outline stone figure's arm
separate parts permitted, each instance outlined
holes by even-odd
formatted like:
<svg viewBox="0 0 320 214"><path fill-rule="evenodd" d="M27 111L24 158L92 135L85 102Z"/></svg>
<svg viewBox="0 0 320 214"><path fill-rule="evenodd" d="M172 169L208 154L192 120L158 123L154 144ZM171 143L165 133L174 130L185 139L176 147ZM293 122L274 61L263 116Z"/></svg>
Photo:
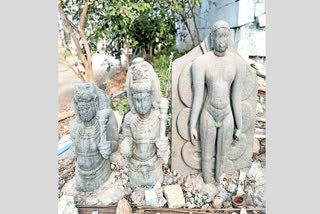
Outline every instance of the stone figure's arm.
<svg viewBox="0 0 320 214"><path fill-rule="evenodd" d="M157 150L157 154L159 158L160 157L166 165L168 163L170 154L170 148L169 141L168 137L162 137L164 138L159 138L156 143Z"/></svg>
<svg viewBox="0 0 320 214"><path fill-rule="evenodd" d="M107 123L107 141L112 143L112 152L115 152L118 148L119 135L118 132L118 123L116 118L113 112L111 110L111 113L109 119Z"/></svg>
<svg viewBox="0 0 320 214"><path fill-rule="evenodd" d="M127 97L129 109L130 111L133 107L132 98L132 94L130 89L131 87L130 88L131 84L131 79L132 77L130 69L127 74L126 81L126 83Z"/></svg>
<svg viewBox="0 0 320 214"><path fill-rule="evenodd" d="M155 72L152 72L152 83L153 93L152 91L153 95L154 101L156 101L157 105L159 105L161 101L161 95L160 82L158 76Z"/></svg>
<svg viewBox="0 0 320 214"><path fill-rule="evenodd" d="M118 125L114 114L112 110L110 109L106 109L99 111L98 115L100 127L100 142L98 143L98 147L100 152L103 157L107 159L117 148L118 144Z"/></svg>
<svg viewBox="0 0 320 214"><path fill-rule="evenodd" d="M131 112L130 112L125 116L124 121L122 125L122 129L124 137L124 138L120 144L119 147L120 154L124 157L131 157L132 155L132 136L130 126L131 116Z"/></svg>
<svg viewBox="0 0 320 214"><path fill-rule="evenodd" d="M241 70L244 67L240 66L239 65L240 69L238 69L234 80L232 84L231 95L231 99L232 107L234 115L236 131L235 134L235 138L238 139L242 129L242 109L241 100L242 80L242 75L241 75L243 71Z"/></svg>
<svg viewBox="0 0 320 214"><path fill-rule="evenodd" d="M205 86L205 71L200 63L195 61L192 65L191 69L191 73L193 89L193 97L191 113L190 122L190 133L191 139L197 139L198 137L196 131L196 125L199 118L200 113L203 101Z"/></svg>
<svg viewBox="0 0 320 214"><path fill-rule="evenodd" d="M76 142L76 136L78 133L78 125L76 121L76 119L73 119L75 120L70 121L68 125L69 132L71 141L72 141L73 145L70 151L72 151L73 154L74 152L74 158L77 158L77 154L75 150Z"/></svg>

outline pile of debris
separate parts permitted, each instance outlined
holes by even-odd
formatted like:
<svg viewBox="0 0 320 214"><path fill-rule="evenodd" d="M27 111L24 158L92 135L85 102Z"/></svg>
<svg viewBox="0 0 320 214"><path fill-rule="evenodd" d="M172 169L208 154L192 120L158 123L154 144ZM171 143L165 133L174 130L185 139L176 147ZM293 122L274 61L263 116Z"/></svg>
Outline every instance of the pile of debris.
<svg viewBox="0 0 320 214"><path fill-rule="evenodd" d="M65 183L66 183L70 180L71 180L74 175L75 169L75 160L72 160L64 158L59 158L58 163L59 168L59 172L58 179L59 177L58 186L59 190L63 187Z"/></svg>

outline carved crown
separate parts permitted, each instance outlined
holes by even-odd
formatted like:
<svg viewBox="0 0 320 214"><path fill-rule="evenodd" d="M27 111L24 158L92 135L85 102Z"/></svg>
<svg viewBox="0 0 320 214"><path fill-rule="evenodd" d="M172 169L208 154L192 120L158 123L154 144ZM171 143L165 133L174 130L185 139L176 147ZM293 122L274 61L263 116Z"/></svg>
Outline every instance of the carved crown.
<svg viewBox="0 0 320 214"><path fill-rule="evenodd" d="M78 83L80 84L76 84L74 88L74 100L77 102L81 101L88 102L93 100L96 96L96 91L94 85L90 83Z"/></svg>
<svg viewBox="0 0 320 214"><path fill-rule="evenodd" d="M142 58L135 58L137 59L133 60L132 64L129 69L132 75L132 84L130 87L132 88L133 92L138 91L151 91L151 83L152 79L151 74L151 70L149 69L153 69L151 65Z"/></svg>

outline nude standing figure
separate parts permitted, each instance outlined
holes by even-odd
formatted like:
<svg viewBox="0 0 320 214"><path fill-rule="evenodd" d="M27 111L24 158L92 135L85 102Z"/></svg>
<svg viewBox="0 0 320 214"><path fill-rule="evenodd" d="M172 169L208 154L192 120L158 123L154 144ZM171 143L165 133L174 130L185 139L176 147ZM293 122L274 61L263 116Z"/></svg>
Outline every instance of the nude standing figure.
<svg viewBox="0 0 320 214"><path fill-rule="evenodd" d="M230 26L224 21L218 21L213 25L210 38L211 45L211 50L196 59L193 63L191 69L193 89L193 100L189 127L190 135L192 140L200 140L201 144L201 164L204 182L207 183L213 182L214 177L217 182L224 171L226 160L227 151L231 144L238 142L241 135L242 123L241 96L241 68L238 56L232 52L228 50L228 41L230 34ZM196 127L197 123L200 118L199 137Z"/></svg>

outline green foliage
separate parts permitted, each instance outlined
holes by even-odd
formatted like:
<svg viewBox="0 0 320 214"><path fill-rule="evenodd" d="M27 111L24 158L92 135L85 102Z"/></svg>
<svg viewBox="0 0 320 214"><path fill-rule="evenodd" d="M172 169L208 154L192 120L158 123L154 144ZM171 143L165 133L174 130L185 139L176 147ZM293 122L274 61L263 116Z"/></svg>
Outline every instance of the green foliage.
<svg viewBox="0 0 320 214"><path fill-rule="evenodd" d="M72 54L70 50L63 47L59 47L58 49L58 53L59 57L64 58L69 57L67 56L72 56Z"/></svg>
<svg viewBox="0 0 320 214"><path fill-rule="evenodd" d="M154 63L153 66L155 71L158 75L160 82L160 86L162 95L166 97L167 97L168 93L168 86L170 79L170 69L169 71L170 65L170 60L169 55L160 55L154 59Z"/></svg>
<svg viewBox="0 0 320 214"><path fill-rule="evenodd" d="M169 2L173 12L176 14L176 21L183 24L187 29L190 37L194 46L198 45L199 39L199 32L197 28L196 17L196 8L197 8L201 5L202 1L203 0L170 0L167 2ZM191 20L193 24L196 31L196 35L193 35L193 32L191 31L190 20ZM182 38L186 37L182 31L179 36Z"/></svg>
<svg viewBox="0 0 320 214"><path fill-rule="evenodd" d="M146 51L150 50L153 52L155 48L160 46L163 48L174 45L176 32L175 25L175 15L171 3L165 0L89 0L90 4L86 19L86 33L88 41L92 54L98 51L97 43L102 41L107 45L102 49L110 52L114 56L119 58L126 44L133 48L140 48ZM85 0L61 0L64 12L67 14L74 26L79 26L80 17Z"/></svg>
<svg viewBox="0 0 320 214"><path fill-rule="evenodd" d="M148 9L140 13L138 17L134 21L131 30L132 36L132 40L136 42L136 46L141 48L145 51L154 54L154 50L160 46L162 49L173 46L175 42L176 29L175 28L175 17L174 13L171 8L170 4L165 0L158 0L156 1L149 1L151 7Z"/></svg>
<svg viewBox="0 0 320 214"><path fill-rule="evenodd" d="M128 101L126 96L123 96L117 99L112 101L112 107L114 111L119 111L119 113L123 115L128 112Z"/></svg>

